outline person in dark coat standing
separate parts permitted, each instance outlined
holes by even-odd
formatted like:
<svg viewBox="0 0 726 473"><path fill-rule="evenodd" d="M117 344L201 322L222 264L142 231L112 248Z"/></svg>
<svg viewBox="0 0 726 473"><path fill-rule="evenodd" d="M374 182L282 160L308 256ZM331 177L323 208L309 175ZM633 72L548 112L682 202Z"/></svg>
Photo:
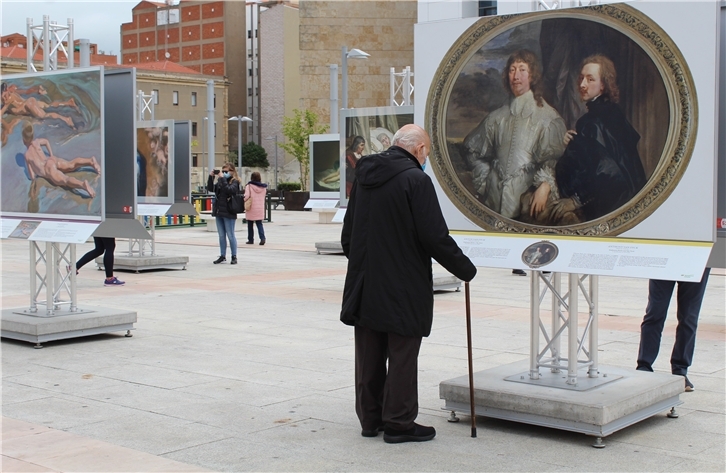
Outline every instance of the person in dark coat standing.
<svg viewBox="0 0 726 473"><path fill-rule="evenodd" d="M411 124L403 127L394 135L393 146L384 152L363 157L357 163L355 180L344 220L341 241L348 263L342 305L341 322L355 327L355 367L356 411L365 437L374 437L383 429L386 443L431 440L435 435L435 428L422 426L414 422L418 414L417 359L422 338L430 334L433 316L432 258L457 277L466 281L472 280L478 271L450 236L430 177L422 171L431 145L429 135L419 126Z"/></svg>
<svg viewBox="0 0 726 473"><path fill-rule="evenodd" d="M231 255L231 264L237 264L237 242L235 234L235 227L237 215L230 207L230 201L232 196L240 193L240 179L233 164L228 162L223 165L222 171L216 170L212 170L208 178L207 190L214 193L215 197L212 209L212 216L216 217L216 221L219 239L220 255L217 259L213 261L213 264L219 264L226 261L227 238L229 239Z"/></svg>

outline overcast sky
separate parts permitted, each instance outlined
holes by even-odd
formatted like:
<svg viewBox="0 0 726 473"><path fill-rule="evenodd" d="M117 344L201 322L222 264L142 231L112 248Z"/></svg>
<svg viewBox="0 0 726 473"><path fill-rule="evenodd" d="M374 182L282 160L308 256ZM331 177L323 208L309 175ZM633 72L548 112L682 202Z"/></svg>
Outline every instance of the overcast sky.
<svg viewBox="0 0 726 473"><path fill-rule="evenodd" d="M120 50L120 23L130 22L132 18L131 9L138 4L140 0L131 1L121 0L72 1L38 0L0 0L2 12L2 35L15 33L26 34L26 18L32 18L34 25L42 25L44 15L49 15L50 20L62 25L68 25L68 18L72 18L74 25L74 39L85 38L98 45L99 49L108 54L118 55Z"/></svg>

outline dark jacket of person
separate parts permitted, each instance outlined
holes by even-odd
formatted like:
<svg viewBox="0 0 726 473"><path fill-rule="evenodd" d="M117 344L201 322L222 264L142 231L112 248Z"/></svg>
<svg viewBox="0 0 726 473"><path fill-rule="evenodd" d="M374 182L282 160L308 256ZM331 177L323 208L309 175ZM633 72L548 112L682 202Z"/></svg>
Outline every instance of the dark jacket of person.
<svg viewBox="0 0 726 473"><path fill-rule="evenodd" d="M237 214L230 211L228 202L231 198L231 195L240 194L240 188L239 181L234 180L230 182L222 175L218 176L216 184L214 181L214 176L208 176L207 190L214 193L215 197L212 208L212 216L235 219L237 218Z"/></svg>
<svg viewBox="0 0 726 473"><path fill-rule="evenodd" d="M431 330L433 315L432 258L457 277L466 281L473 279L477 270L450 236L430 177L424 173L414 156L398 146L393 146L382 153L366 156L359 160L356 167L356 179L346 213L341 238L343 249L349 261L344 289L341 317L343 323L408 337L428 336Z"/></svg>
<svg viewBox="0 0 726 473"><path fill-rule="evenodd" d="M627 120L618 105L601 96L587 103L588 112L579 119L576 124L577 133L567 147L564 154L557 163L555 173L560 197L576 197L583 206L578 212L584 220L593 220L609 213L627 203L646 183L645 172L637 148L640 136Z"/></svg>

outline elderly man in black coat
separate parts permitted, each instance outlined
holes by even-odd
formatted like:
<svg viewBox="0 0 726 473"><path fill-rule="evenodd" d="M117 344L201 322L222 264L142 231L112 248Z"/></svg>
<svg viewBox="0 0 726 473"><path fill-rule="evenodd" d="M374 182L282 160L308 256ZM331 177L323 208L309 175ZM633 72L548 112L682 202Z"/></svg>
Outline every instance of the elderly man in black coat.
<svg viewBox="0 0 726 473"><path fill-rule="evenodd" d="M356 167L356 178L345 217L341 238L343 249L349 260L342 305L341 322L355 327L355 365L356 409L365 437L374 437L384 429L384 440L389 443L431 440L435 435L435 428L422 426L414 422L418 414L417 359L422 338L430 334L433 316L432 258L461 280L470 281L476 275L476 269L450 236L430 177L422 171L430 148L430 138L422 128L416 125L405 125L394 135L393 144L387 151L361 158Z"/></svg>

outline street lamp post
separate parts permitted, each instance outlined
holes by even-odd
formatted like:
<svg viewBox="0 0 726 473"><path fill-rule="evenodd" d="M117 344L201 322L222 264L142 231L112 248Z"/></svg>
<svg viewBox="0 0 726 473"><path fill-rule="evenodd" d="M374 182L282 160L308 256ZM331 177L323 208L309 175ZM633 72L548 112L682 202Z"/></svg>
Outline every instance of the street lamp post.
<svg viewBox="0 0 726 473"><path fill-rule="evenodd" d="M338 133L338 108L348 109L348 83L347 62L348 58L355 59L365 59L371 55L355 48L348 51L347 46L342 47L341 61L342 79L341 83L342 87L342 100L339 108L337 101L337 65L331 64L330 66L331 72L330 76L331 84L331 92L330 97L331 103L330 107L331 123L331 133Z"/></svg>
<svg viewBox="0 0 726 473"><path fill-rule="evenodd" d="M237 116L231 117L227 120L232 121L238 121L238 170L241 170L242 164L242 122L251 122L253 121L250 117L244 116L239 115Z"/></svg>

